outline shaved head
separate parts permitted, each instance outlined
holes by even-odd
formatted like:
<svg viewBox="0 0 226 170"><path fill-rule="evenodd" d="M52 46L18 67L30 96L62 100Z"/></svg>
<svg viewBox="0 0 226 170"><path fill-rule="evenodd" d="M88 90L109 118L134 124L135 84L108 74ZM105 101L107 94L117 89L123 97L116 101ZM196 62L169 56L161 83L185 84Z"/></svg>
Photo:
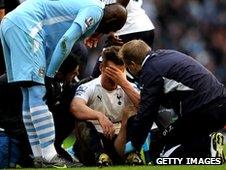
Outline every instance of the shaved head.
<svg viewBox="0 0 226 170"><path fill-rule="evenodd" d="M127 17L127 12L126 8L121 5L117 3L113 3L113 4L106 5L104 11L104 15L101 21L101 22L98 27L97 32L102 33L116 32L116 31L121 29L124 25L126 21Z"/></svg>

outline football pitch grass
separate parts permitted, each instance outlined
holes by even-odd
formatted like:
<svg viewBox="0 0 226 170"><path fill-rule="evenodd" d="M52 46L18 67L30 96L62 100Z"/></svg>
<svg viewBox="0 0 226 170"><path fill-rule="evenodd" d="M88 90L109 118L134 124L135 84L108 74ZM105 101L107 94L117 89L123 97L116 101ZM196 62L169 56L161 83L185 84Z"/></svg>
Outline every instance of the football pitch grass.
<svg viewBox="0 0 226 170"><path fill-rule="evenodd" d="M134 167L128 166L123 166L105 167L101 167L103 168L97 167L91 167L73 168L67 168L69 169L86 170L226 170L226 164L224 165L220 165L216 166L210 165L209 166L203 165L193 165L187 166L189 165L183 166L174 165L160 166L132 166ZM49 168L49 170L53 170L53 168ZM34 170L38 170L38 169L36 169ZM39 170L42 170L40 168Z"/></svg>
<svg viewBox="0 0 226 170"><path fill-rule="evenodd" d="M73 168L69 168L67 169L90 170L226 170L226 163L223 165L167 165L165 166L161 165L155 166L151 165L137 166L121 166L103 167L89 167ZM65 142L65 146L63 147L67 147L69 146L73 143L74 139L73 138L70 138ZM225 156L226 154L226 142L224 148ZM37 168L30 168L28 169L35 170L33 169L37 170ZM54 168L47 168L50 170L56 169Z"/></svg>

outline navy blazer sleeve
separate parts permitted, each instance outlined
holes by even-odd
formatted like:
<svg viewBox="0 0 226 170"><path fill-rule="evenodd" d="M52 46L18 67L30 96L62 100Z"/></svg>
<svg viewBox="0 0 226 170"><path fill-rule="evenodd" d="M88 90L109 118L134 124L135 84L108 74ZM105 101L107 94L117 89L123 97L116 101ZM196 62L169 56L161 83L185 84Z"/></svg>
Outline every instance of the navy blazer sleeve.
<svg viewBox="0 0 226 170"><path fill-rule="evenodd" d="M150 70L150 64L148 67L146 64L146 68L142 68L141 79L141 87L144 89L141 89L141 99L137 115L136 115L132 117L128 120L127 128L128 136L131 141L133 145L136 149L140 149L145 140L148 133L149 132L154 120L155 119L159 109L160 103L161 94L163 93L164 80L163 79L153 67Z"/></svg>

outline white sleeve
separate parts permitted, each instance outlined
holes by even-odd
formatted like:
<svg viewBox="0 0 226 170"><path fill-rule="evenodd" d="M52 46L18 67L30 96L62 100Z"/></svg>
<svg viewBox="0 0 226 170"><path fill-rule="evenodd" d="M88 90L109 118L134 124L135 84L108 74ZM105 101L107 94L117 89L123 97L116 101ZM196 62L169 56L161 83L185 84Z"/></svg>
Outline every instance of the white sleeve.
<svg viewBox="0 0 226 170"><path fill-rule="evenodd" d="M87 84L84 84L80 85L77 89L75 93L75 96L73 97L76 97L84 99L86 102L87 103L92 95L93 91L93 90L92 86L91 86Z"/></svg>
<svg viewBox="0 0 226 170"><path fill-rule="evenodd" d="M103 2L107 5L108 4L116 3L116 0L100 0Z"/></svg>

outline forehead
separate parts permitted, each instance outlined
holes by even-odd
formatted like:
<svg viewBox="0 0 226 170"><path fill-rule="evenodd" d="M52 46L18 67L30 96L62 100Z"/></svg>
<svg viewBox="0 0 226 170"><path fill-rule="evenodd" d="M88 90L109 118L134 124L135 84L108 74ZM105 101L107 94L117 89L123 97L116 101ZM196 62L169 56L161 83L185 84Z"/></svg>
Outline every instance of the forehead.
<svg viewBox="0 0 226 170"><path fill-rule="evenodd" d="M126 68L122 65L117 65L111 61L107 61L105 64L105 67L112 66L116 67L121 70L124 70Z"/></svg>

